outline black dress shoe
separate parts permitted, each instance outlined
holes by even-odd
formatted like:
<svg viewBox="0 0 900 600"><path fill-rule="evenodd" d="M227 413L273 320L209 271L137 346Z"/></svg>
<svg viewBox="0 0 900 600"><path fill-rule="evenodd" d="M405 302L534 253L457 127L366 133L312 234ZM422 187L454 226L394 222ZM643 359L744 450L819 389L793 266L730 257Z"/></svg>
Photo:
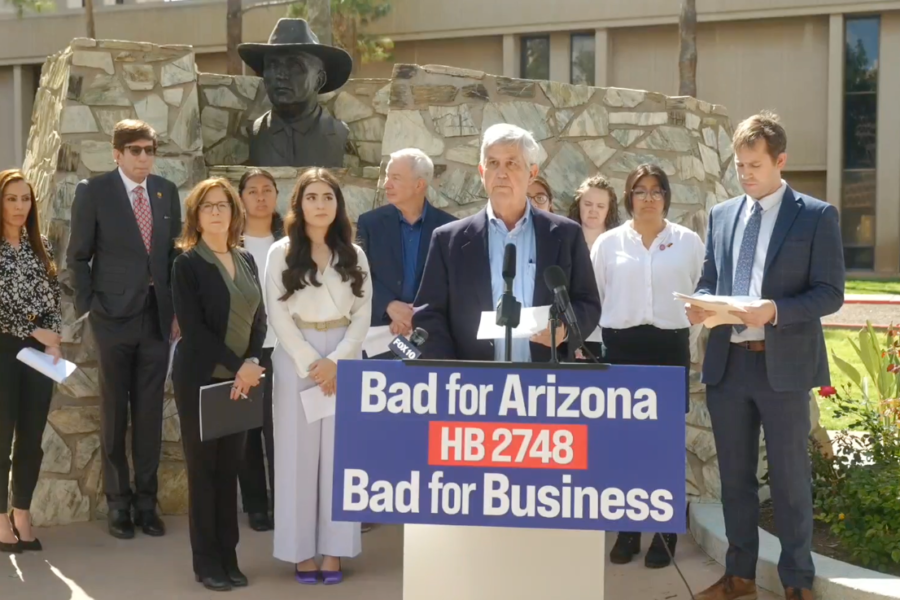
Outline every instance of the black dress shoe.
<svg viewBox="0 0 900 600"><path fill-rule="evenodd" d="M0 552L10 554L22 554L21 542L18 541L14 543L10 543L0 542Z"/></svg>
<svg viewBox="0 0 900 600"><path fill-rule="evenodd" d="M268 514L263 512L264 513L249 513L248 517L249 525L254 531L261 532L272 530L272 524Z"/></svg>
<svg viewBox="0 0 900 600"><path fill-rule="evenodd" d="M141 527L143 533L149 536L158 537L164 536L166 532L165 526L162 520L160 519L155 510L140 510L135 512L135 526Z"/></svg>
<svg viewBox="0 0 900 600"><path fill-rule="evenodd" d="M677 542L677 535L673 534L655 534L649 550L645 558L645 567L654 569L665 568L671 564L671 558L674 554Z"/></svg>
<svg viewBox="0 0 900 600"><path fill-rule="evenodd" d="M134 524L131 518L130 511L118 509L109 511L108 518L108 528L110 535L118 539L131 539L135 536Z"/></svg>
<svg viewBox="0 0 900 600"><path fill-rule="evenodd" d="M615 564L625 564L630 563L634 556L640 553L641 535L640 533L621 532L619 533L615 544L610 554L610 561Z"/></svg>
<svg viewBox="0 0 900 600"><path fill-rule="evenodd" d="M227 577L218 575L201 577L199 574L195 574L195 580L203 585L207 589L214 591L230 591L234 588L231 582Z"/></svg>
<svg viewBox="0 0 900 600"><path fill-rule="evenodd" d="M14 535L19 539L18 543L21 550L24 551L35 552L43 550L41 542L35 536L35 540L27 541L23 540L14 522L14 511L11 511L9 517Z"/></svg>
<svg viewBox="0 0 900 600"><path fill-rule="evenodd" d="M228 579L231 583L233 587L244 587L248 586L249 582L247 577L236 567L226 568L226 575Z"/></svg>

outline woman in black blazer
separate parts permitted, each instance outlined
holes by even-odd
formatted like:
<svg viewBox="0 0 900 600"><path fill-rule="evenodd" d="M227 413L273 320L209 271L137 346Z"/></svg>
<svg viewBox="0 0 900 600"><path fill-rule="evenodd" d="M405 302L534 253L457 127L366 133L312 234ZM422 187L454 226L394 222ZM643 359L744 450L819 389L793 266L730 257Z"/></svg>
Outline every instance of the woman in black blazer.
<svg viewBox="0 0 900 600"><path fill-rule="evenodd" d="M205 442L200 439L199 406L199 388L208 384L234 380L231 396L237 401L259 383L264 370L259 364L266 328L266 318L257 267L250 253L238 247L244 223L244 209L233 186L225 179L204 180L194 188L186 200L184 230L178 245L183 252L175 261L172 275L175 312L183 334L174 356L173 379L188 473L190 534L196 580L212 591L226 591L249 583L238 567L236 549L238 541L237 476L242 461L245 433L236 434Z"/></svg>

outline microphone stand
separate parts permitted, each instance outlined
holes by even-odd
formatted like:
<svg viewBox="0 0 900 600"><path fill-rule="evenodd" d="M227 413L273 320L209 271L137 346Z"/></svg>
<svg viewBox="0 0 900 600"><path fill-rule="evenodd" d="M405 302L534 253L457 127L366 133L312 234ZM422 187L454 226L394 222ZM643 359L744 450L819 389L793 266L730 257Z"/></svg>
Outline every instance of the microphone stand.
<svg viewBox="0 0 900 600"><path fill-rule="evenodd" d="M496 323L498 326L505 327L505 362L511 362L512 330L520 324L521 308L521 303L517 301L514 295L513 290L512 279L505 281L505 290L498 303L496 314L497 314Z"/></svg>
<svg viewBox="0 0 900 600"><path fill-rule="evenodd" d="M556 302L554 301L550 308L549 317L549 322L551 341L551 352L550 363L558 365L559 361L557 347L557 330L560 325L560 314Z"/></svg>

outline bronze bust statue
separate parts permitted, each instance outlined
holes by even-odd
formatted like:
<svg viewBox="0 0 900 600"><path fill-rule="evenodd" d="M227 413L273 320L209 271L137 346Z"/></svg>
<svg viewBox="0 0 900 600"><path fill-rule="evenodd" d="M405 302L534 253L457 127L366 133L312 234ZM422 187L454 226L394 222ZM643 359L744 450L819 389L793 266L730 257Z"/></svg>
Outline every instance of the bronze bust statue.
<svg viewBox="0 0 900 600"><path fill-rule="evenodd" d="M250 132L250 150L248 164L252 166L271 167L284 166L342 168L349 130L345 123L330 116L318 103L318 96L338 89L349 79L353 62L349 54L340 48L322 45L305 20L282 18L277 23L267 43L245 43L237 47L242 60L261 77L273 109L256 120Z"/></svg>

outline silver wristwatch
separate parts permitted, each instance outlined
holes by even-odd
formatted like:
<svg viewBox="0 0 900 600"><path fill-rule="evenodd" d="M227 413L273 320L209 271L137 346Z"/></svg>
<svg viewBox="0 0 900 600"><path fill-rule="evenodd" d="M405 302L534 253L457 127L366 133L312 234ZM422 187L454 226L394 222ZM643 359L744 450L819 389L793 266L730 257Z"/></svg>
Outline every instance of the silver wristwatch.
<svg viewBox="0 0 900 600"><path fill-rule="evenodd" d="M250 357L245 360L245 362L250 362L257 365L257 367L260 363L259 359L255 357Z"/></svg>

